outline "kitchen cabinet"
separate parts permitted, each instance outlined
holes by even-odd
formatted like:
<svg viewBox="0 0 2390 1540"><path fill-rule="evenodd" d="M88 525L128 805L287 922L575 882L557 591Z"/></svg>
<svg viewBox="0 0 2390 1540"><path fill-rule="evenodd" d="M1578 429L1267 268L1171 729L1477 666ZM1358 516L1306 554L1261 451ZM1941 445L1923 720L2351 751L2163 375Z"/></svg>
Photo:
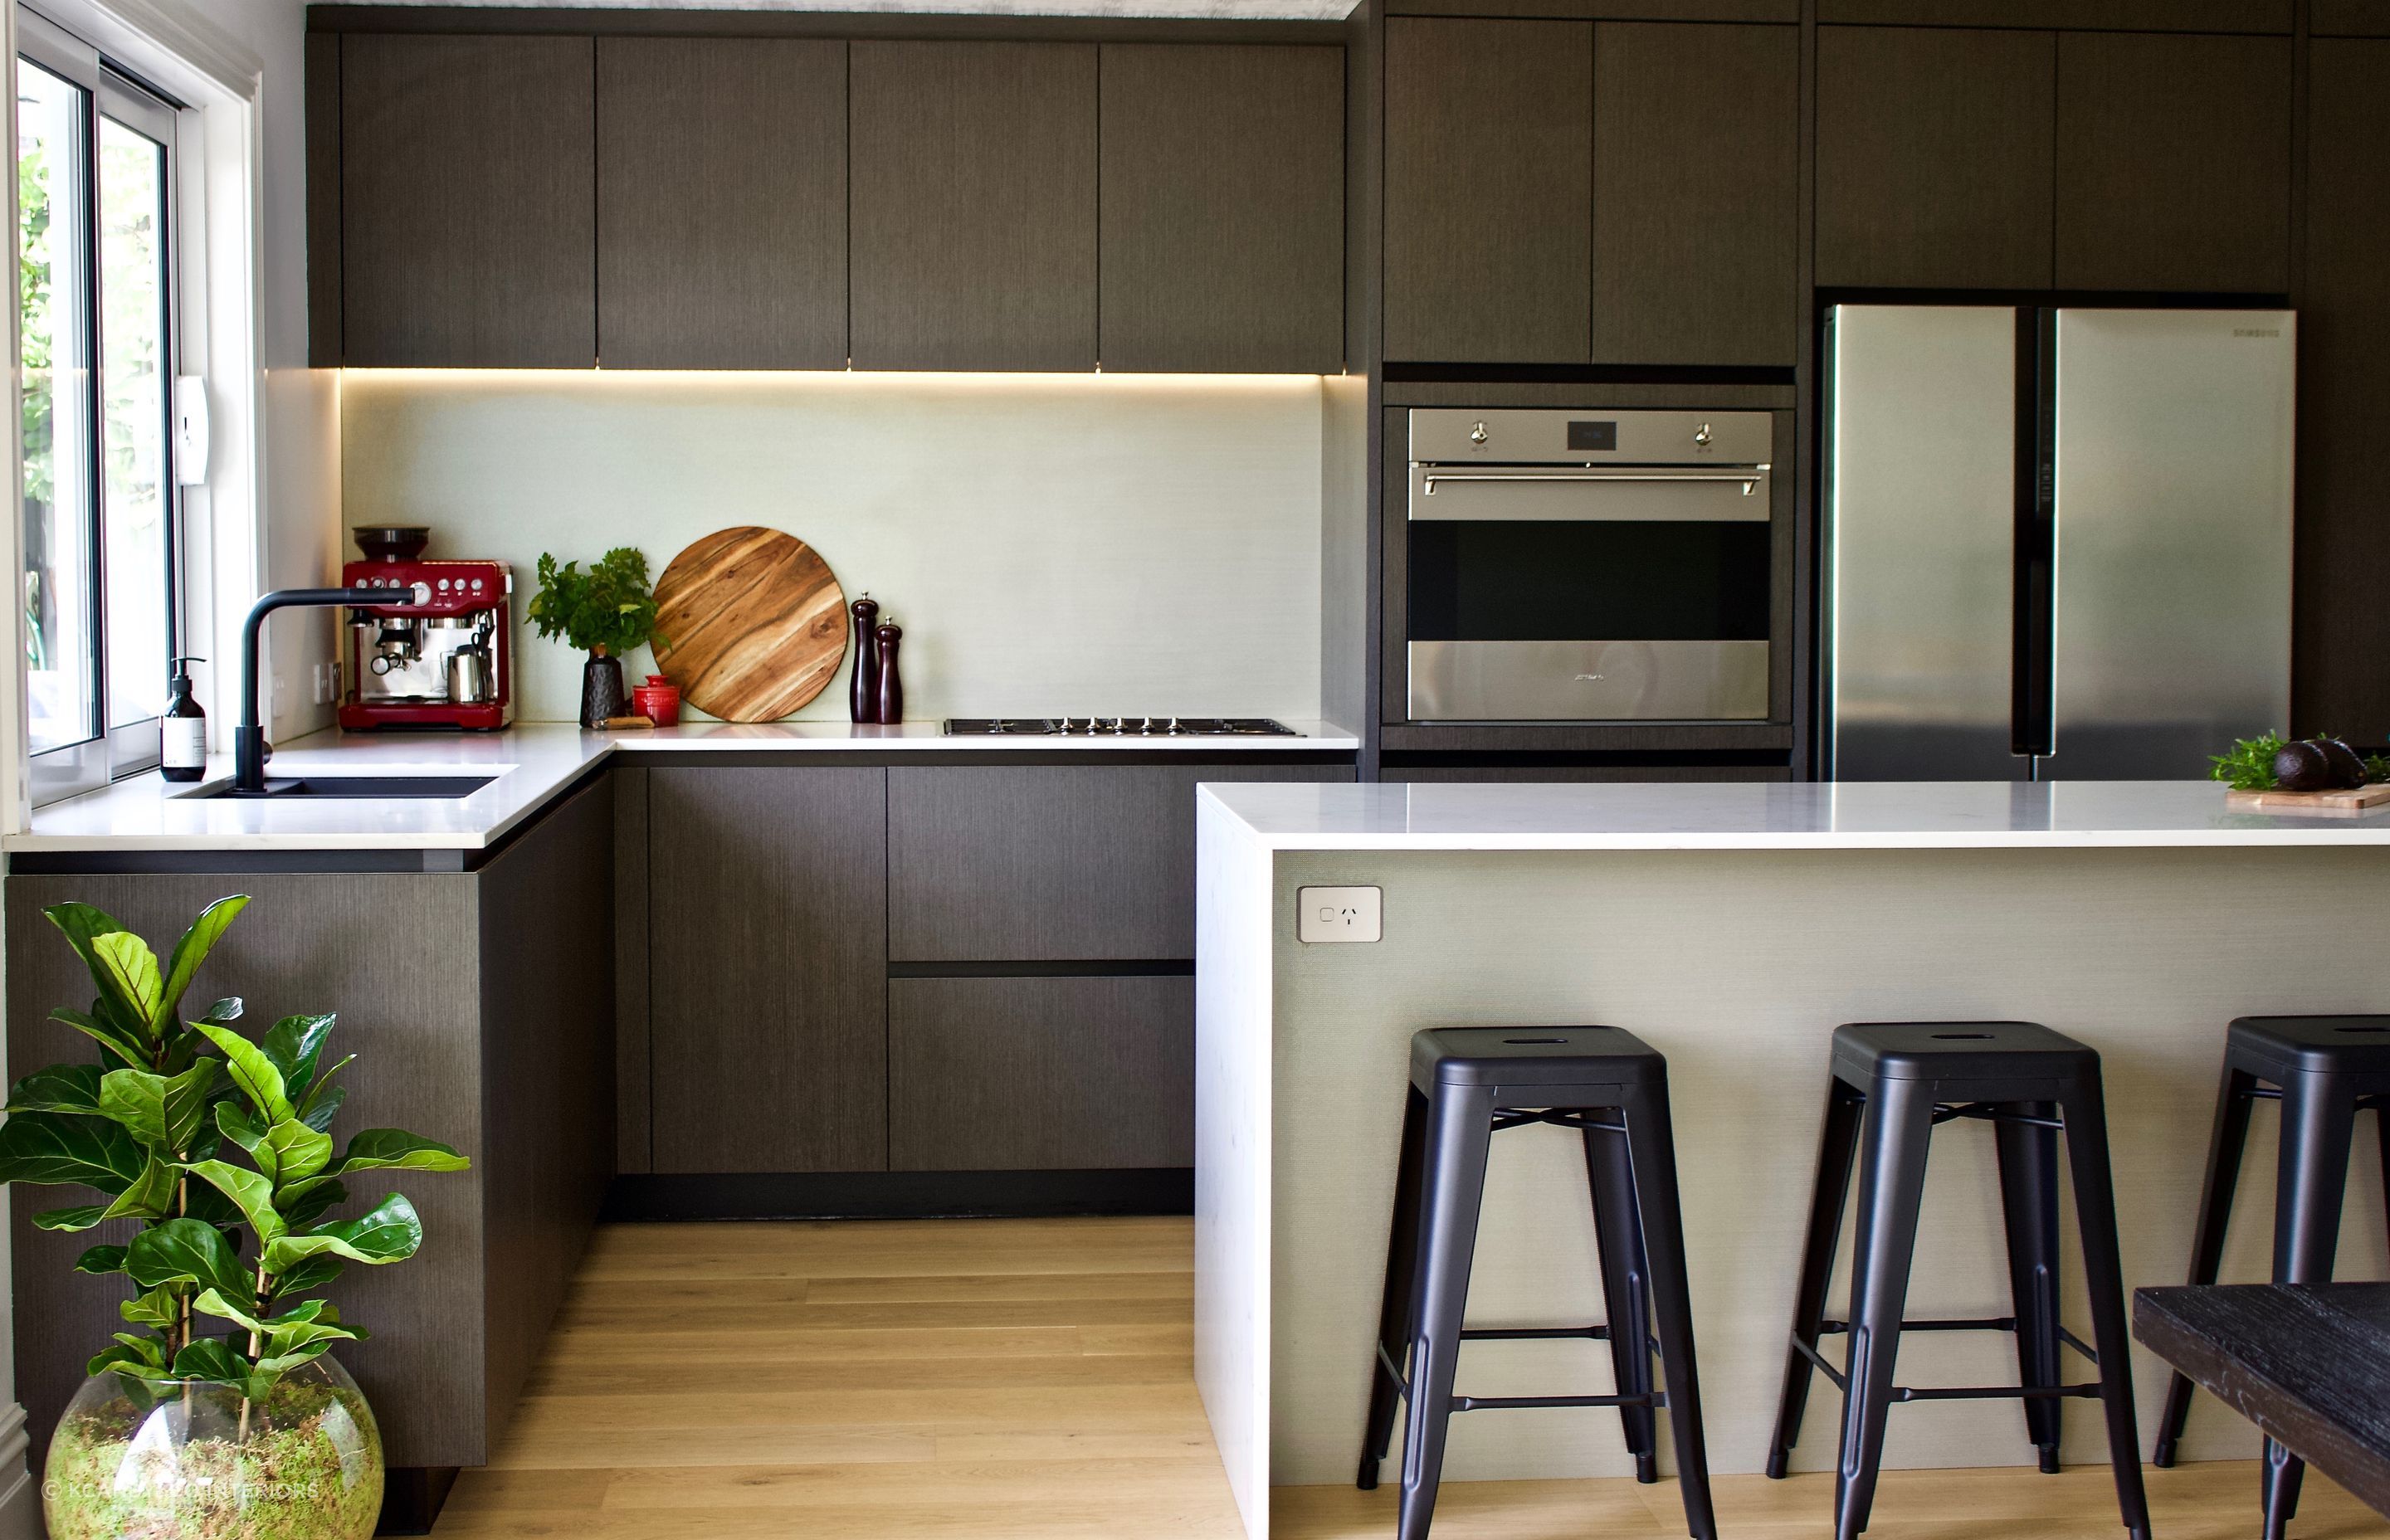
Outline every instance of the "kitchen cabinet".
<svg viewBox="0 0 2390 1540"><path fill-rule="evenodd" d="M1816 282L1822 287L2043 289L2052 282L2053 136L2056 123L2057 38L2049 32L1918 28L1819 27L1817 48Z"/></svg>
<svg viewBox="0 0 2390 1540"><path fill-rule="evenodd" d="M590 367L597 357L593 42L589 37L350 33L340 38L339 145L341 233L338 253L311 253L311 260L338 260L342 363L354 366Z"/></svg>
<svg viewBox="0 0 2390 1540"><path fill-rule="evenodd" d="M1100 360L1106 371L1337 372L1343 367L1343 53L1330 46L1107 44L1100 56Z"/></svg>
<svg viewBox="0 0 2390 1540"><path fill-rule="evenodd" d="M2292 175L2292 45L2288 38L2069 32L2058 37L2055 284L2062 289L2285 292L2290 288L2290 189Z"/></svg>
<svg viewBox="0 0 2390 1540"><path fill-rule="evenodd" d="M1193 1163L1194 980L1185 977L900 978L890 982L890 1167L906 1171L1190 1167Z"/></svg>
<svg viewBox="0 0 2390 1540"><path fill-rule="evenodd" d="M1394 17L1384 25L1384 352L1391 360L1582 365L1589 349L1593 242L1593 25L1576 21Z"/></svg>
<svg viewBox="0 0 2390 1540"><path fill-rule="evenodd" d="M1799 342L1799 41L1797 29L1780 26L1601 22L1594 45L1591 357L1599 364L1792 366Z"/></svg>
<svg viewBox="0 0 2390 1540"><path fill-rule="evenodd" d="M898 963L1193 958L1195 788L1201 781L1350 780L1349 766L1163 764L897 766L888 771L888 956Z"/></svg>
<svg viewBox="0 0 2390 1540"><path fill-rule="evenodd" d="M648 925L652 1150L654 1172L723 1174L880 1170L886 1166L886 771L877 767L746 765L649 769Z"/></svg>
<svg viewBox="0 0 2390 1540"><path fill-rule="evenodd" d="M2390 724L2390 676L2380 661L2390 653L2390 610L2381 601L2381 574L2390 568L2390 514L2381 494L2380 424L2390 420L2390 374L2382 364L2390 348L2390 289L2381 281L2390 241L2390 39L2319 38L2311 43L2308 68L2305 285L2300 314L2299 443L2294 580L2294 731L2340 731L2378 742Z"/></svg>
<svg viewBox="0 0 2390 1540"><path fill-rule="evenodd" d="M1098 51L1096 45L1060 43L860 41L850 44L851 350L857 368L1089 370L1098 364Z"/></svg>
<svg viewBox="0 0 2390 1540"><path fill-rule="evenodd" d="M847 45L824 39L602 36L597 39L598 356L603 366L622 368L840 368L847 362Z"/></svg>

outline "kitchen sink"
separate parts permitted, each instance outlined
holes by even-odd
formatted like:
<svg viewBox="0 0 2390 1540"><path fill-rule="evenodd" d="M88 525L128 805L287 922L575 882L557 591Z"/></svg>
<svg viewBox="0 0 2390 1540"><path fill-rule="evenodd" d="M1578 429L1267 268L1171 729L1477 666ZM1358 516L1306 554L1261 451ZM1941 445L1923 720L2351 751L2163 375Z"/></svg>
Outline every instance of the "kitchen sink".
<svg viewBox="0 0 2390 1540"><path fill-rule="evenodd" d="M264 798L289 798L447 800L462 799L494 782L495 776L386 776L321 775L287 778L267 778ZM237 795L228 782L186 795L201 799L231 798Z"/></svg>

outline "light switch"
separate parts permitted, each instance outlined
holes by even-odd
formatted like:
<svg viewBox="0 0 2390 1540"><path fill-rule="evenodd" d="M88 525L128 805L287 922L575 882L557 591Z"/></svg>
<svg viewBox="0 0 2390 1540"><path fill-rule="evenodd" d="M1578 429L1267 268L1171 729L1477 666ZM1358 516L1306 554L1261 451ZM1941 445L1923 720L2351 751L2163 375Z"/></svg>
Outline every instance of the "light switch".
<svg viewBox="0 0 2390 1540"><path fill-rule="evenodd" d="M1382 893L1376 886L1305 887L1297 890L1298 941L1308 943L1374 943L1382 939Z"/></svg>

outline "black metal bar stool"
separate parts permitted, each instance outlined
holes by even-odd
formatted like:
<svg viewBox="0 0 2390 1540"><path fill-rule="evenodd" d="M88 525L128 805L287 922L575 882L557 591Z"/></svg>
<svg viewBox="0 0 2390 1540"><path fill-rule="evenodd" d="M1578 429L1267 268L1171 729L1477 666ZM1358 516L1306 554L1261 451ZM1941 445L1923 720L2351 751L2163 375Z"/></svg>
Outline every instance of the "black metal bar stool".
<svg viewBox="0 0 2390 1540"><path fill-rule="evenodd" d="M2257 1099L2278 1099L2281 1110L2273 1253L2273 1282L2327 1282L2332 1276L2357 1112L2370 1109L2383 1115L2384 1185L2390 1187L2390 1016L2242 1017L2230 1022L2190 1271L2193 1285L2217 1282L2253 1107ZM2260 1482L2268 1540L2281 1540L2296 1509L2305 1465L2269 1439ZM2179 1372L2171 1377L2152 1458L2160 1468L2172 1467L2194 1388Z"/></svg>
<svg viewBox="0 0 2390 1540"><path fill-rule="evenodd" d="M1799 1431L1813 1374L1821 1370L1845 1395L1835 1494L1837 1540L1852 1540L1868 1527L1890 1405L1898 1401L2018 1398L2043 1471L2057 1471L2062 1398L2102 1400L2123 1521L2136 1540L2150 1536L2130 1384L2129 1352L2099 1059L2094 1050L2035 1022L1848 1023L1835 1029L1827 1112L1768 1475L1782 1479ZM1903 1320L1932 1128L1960 1117L1994 1123L2015 1315L1996 1319ZM1893 1383L1901 1332L1921 1330L1999 1330L2016 1334L2021 1385L1909 1389ZM2086 1346L2059 1321L2058 1136L2062 1130L2072 1172L2096 1347ZM1824 1315L1842 1215L1855 1161L1859 1176L1849 1321ZM2096 1382L2063 1384L2058 1362L2062 1344L2083 1354L2100 1369ZM1821 1335L1848 1334L1846 1366L1838 1371L1818 1349Z"/></svg>
<svg viewBox="0 0 2390 1540"><path fill-rule="evenodd" d="M1408 1400L1398 1540L1426 1540L1438 1491L1449 1413L1484 1408L1619 1407L1640 1482L1656 1482L1654 1408L1669 1410L1690 1534L1697 1540L1715 1540L1706 1468L1664 1057L1624 1030L1600 1026L1436 1029L1415 1034L1370 1404L1357 1485L1373 1490L1391 1439L1398 1393ZM1463 1328L1463 1315L1492 1133L1537 1123L1579 1129L1583 1137L1609 1323L1602 1326L1508 1329ZM1615 1395L1483 1397L1454 1394L1456 1357L1463 1341L1565 1338L1608 1341L1618 1391ZM1661 1357L1666 1391L1653 1391L1651 1357Z"/></svg>

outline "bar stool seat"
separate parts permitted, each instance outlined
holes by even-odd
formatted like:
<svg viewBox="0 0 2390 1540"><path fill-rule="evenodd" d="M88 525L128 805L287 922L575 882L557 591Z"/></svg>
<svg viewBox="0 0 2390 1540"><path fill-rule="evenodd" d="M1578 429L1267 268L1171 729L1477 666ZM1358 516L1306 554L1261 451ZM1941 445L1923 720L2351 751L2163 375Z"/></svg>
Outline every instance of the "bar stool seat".
<svg viewBox="0 0 2390 1540"><path fill-rule="evenodd" d="M2194 1285L2217 1282L2252 1112L2258 1099L2278 1099L2281 1108L2272 1270L2275 1283L2327 1282L2332 1277L2357 1113L2371 1110L2382 1116L2384 1187L2390 1190L2390 1015L2245 1016L2230 1021L2188 1280ZM2295 1456L2268 1440L2260 1477L2266 1540L2281 1540L2296 1509L2305 1468ZM2192 1397L2191 1381L2178 1372L2171 1376L2152 1459L2162 1469L2173 1465Z"/></svg>
<svg viewBox="0 0 2390 1540"><path fill-rule="evenodd" d="M1890 1405L1902 1401L2018 1398L2043 1471L2057 1471L2062 1400L2080 1396L2103 1402L2123 1523L2137 1540L2150 1534L2134 1423L2128 1343L2098 1053L2038 1023L2016 1021L1846 1023L1833 1033L1828 1102L1778 1418L1767 1469L1772 1478L1786 1476L1813 1376L1821 1371L1845 1393L1835 1494L1836 1540L1854 1540L1869 1524ZM1995 1129L2014 1315L1990 1319L1904 1320L1932 1129L1960 1118L1992 1123ZM1999 1330L2016 1335L2021 1383L1996 1387L1904 1387L1893 1383L1900 1335L1916 1330ZM2058 1138L2066 1134L2095 1340L2081 1343L2059 1321ZM1857 1169L1857 1233L1848 1321L1828 1320L1825 1301L1854 1166ZM2060 1348L2077 1350L2099 1368L2095 1381L2069 1385L2061 1379ZM1839 1369L1818 1349L1822 1336L1847 1334L1846 1362Z"/></svg>
<svg viewBox="0 0 2390 1540"><path fill-rule="evenodd" d="M1669 1411L1690 1533L1698 1540L1715 1540L1663 1056L1626 1032L1605 1026L1434 1029L1415 1033L1369 1406L1356 1484L1373 1490L1392 1438L1397 1397L1407 1400L1398 1540L1426 1540L1439 1487L1448 1419L1452 1412L1527 1407L1617 1407L1640 1481L1656 1481L1656 1408ZM1491 1135L1537 1123L1576 1129L1583 1138L1609 1322L1600 1326L1465 1329L1463 1318ZM1585 1339L1610 1344L1616 1394L1492 1397L1455 1394L1456 1362L1462 1341L1500 1339ZM1661 1359L1665 1392L1653 1388L1651 1358Z"/></svg>

